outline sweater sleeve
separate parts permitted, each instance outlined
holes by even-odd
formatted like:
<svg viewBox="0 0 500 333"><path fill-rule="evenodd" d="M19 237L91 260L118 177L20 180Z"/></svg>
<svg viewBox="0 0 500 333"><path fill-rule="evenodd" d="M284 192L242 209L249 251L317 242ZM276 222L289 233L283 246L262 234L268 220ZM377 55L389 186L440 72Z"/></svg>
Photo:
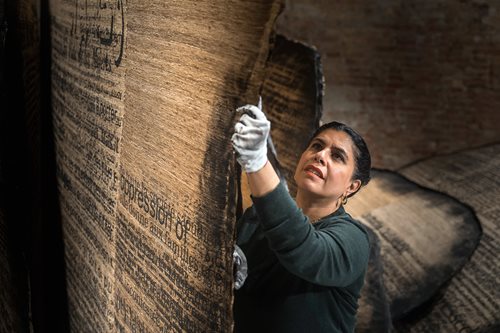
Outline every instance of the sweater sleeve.
<svg viewBox="0 0 500 333"><path fill-rule="evenodd" d="M276 189L261 198L252 197L263 230L270 247L284 267L293 274L318 285L345 287L355 281L365 270L369 256L369 245L366 233L361 227L349 220L348 214L341 216L326 227L317 230L298 207L284 186L280 184Z"/></svg>

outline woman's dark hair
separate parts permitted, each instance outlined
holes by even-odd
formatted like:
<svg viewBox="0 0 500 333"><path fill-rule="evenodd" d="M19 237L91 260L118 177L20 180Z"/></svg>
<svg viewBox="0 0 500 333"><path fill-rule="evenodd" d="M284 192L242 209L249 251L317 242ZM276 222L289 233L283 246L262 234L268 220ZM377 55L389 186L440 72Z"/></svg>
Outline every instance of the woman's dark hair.
<svg viewBox="0 0 500 333"><path fill-rule="evenodd" d="M349 135L354 145L353 149L355 157L355 169L352 178L354 180L359 179L361 182L361 186L367 185L370 180L371 156L367 146L363 138L355 131L351 127L339 122L333 121L323 125L316 130L309 141L308 146L314 138L318 135L324 131L328 129L333 129L338 131L342 131ZM352 193L350 196L354 195L356 193Z"/></svg>

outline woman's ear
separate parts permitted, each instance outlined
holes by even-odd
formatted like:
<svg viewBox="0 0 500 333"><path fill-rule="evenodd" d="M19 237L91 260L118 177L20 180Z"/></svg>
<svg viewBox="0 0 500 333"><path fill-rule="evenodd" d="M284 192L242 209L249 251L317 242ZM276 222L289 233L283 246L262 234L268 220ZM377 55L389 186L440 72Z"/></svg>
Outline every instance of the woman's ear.
<svg viewBox="0 0 500 333"><path fill-rule="evenodd" d="M360 189L361 185L361 181L357 179L353 181L352 181L350 186L348 187L347 191L346 196L348 196L352 194L357 192Z"/></svg>

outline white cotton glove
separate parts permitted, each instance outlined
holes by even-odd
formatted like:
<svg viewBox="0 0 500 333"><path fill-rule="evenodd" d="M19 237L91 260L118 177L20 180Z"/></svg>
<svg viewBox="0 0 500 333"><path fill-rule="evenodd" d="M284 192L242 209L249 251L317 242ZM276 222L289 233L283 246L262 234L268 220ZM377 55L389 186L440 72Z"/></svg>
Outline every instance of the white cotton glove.
<svg viewBox="0 0 500 333"><path fill-rule="evenodd" d="M239 246L235 244L233 254L233 261L234 283L234 289L238 290L242 287L248 275L248 266L246 256L242 250Z"/></svg>
<svg viewBox="0 0 500 333"><path fill-rule="evenodd" d="M249 173L259 171L267 162L267 140L270 130L270 123L262 111L262 104L260 97L258 106L252 105L246 105L237 109L236 111L244 113L234 127L235 131L231 139L233 147L237 155L237 160L245 172Z"/></svg>

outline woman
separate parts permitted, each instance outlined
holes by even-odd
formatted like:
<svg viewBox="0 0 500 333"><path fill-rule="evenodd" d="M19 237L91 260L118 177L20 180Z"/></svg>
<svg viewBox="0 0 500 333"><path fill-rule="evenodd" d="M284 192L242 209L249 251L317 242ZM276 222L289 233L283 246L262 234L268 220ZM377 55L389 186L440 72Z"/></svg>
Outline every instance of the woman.
<svg viewBox="0 0 500 333"><path fill-rule="evenodd" d="M267 159L267 139L270 129L270 123L258 106L247 105L237 110L244 113L237 124L231 140L239 163L247 174L253 206L246 210L238 224L238 234L237 243L247 258L248 276L243 286L235 292L234 316L236 332L353 332L358 300L363 283L369 255L369 242L365 229L345 212L343 206L349 197L369 182L370 154L362 138L349 127L335 122L324 125L317 130L298 163L294 177L298 188L295 202L291 197Z"/></svg>

